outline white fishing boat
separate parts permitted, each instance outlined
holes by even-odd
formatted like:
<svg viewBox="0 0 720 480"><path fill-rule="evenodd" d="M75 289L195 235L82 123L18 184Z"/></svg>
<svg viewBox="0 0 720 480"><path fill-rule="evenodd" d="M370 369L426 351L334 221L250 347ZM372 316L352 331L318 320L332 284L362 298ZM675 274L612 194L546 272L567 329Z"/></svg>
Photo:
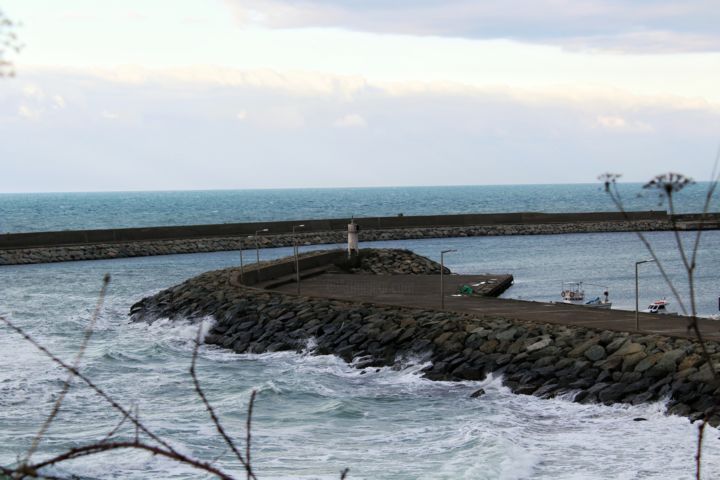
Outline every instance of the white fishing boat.
<svg viewBox="0 0 720 480"><path fill-rule="evenodd" d="M604 288L603 289L603 298L597 296L586 301L585 292L583 286L583 282L563 282L561 293L562 303L577 305L594 308L610 309L613 303L609 301L609 295L607 287L599 285L587 284Z"/></svg>
<svg viewBox="0 0 720 480"><path fill-rule="evenodd" d="M664 299L662 300L657 300L653 302L649 305L647 309L643 310L644 313L658 314L662 315L663 314L671 314L676 313L669 311L669 302Z"/></svg>

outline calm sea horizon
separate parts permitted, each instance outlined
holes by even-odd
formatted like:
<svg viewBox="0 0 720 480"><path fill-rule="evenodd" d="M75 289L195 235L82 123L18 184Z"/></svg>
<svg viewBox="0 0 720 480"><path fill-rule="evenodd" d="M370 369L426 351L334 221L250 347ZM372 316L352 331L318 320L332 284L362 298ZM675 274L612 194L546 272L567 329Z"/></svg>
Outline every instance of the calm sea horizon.
<svg viewBox="0 0 720 480"><path fill-rule="evenodd" d="M527 211L553 213L576 212L617 211L600 183L586 184L492 185L461 186L383 187L166 191L43 193L0 193L0 233L208 224L266 221L378 216L480 213L501 213ZM618 185L627 210L666 210L656 192L644 190L639 182ZM702 212L709 182L699 182L688 187L677 195L676 207L678 212ZM711 211L718 211L717 198L713 198Z"/></svg>

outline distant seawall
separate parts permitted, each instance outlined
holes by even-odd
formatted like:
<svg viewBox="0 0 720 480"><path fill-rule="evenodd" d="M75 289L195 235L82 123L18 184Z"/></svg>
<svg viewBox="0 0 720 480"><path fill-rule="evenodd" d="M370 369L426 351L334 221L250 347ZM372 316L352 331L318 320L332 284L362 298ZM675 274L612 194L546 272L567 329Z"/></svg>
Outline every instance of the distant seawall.
<svg viewBox="0 0 720 480"><path fill-rule="evenodd" d="M305 225L296 229L296 238L301 245L345 243L348 219L324 219L208 225L180 226L0 234L0 265L28 264L174 254L238 250L242 247L253 248L256 240L247 238L266 228L268 232L258 236L258 243L263 247L280 247L293 245L292 226ZM692 228L697 225L697 215L683 215L672 218L660 211L629 212L627 220L618 212L566 213L522 213L373 217L354 219L361 229L360 241L507 235L518 235L670 230L674 219L681 228ZM717 229L720 216L715 215L705 227Z"/></svg>

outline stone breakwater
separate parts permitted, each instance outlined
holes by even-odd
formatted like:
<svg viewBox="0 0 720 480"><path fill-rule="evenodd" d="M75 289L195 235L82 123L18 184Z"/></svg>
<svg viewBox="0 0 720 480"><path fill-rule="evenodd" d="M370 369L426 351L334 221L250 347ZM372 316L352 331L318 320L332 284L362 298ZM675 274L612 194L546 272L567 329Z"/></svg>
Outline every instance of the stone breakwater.
<svg viewBox="0 0 720 480"><path fill-rule="evenodd" d="M204 341L240 353L311 349L315 354L334 354L362 369L406 364L410 362L428 362L423 375L436 380L483 380L488 373L503 374L504 384L517 393L542 397L571 396L576 402L625 403L635 404L666 399L668 412L697 419L709 414L711 424L718 426L720 418L713 410L720 399L720 387L703 357L699 343L688 339L597 330L581 327L523 322L507 318L365 304L284 294L234 285L237 269L225 269L206 273L140 301L130 309L134 321L153 321L158 318L195 319L209 316L217 320ZM720 345L708 341L707 346L716 368L720 367Z"/></svg>
<svg viewBox="0 0 720 480"><path fill-rule="evenodd" d="M378 275L426 274L440 274L441 268L440 264L425 257L416 254L409 250L403 249L361 249L359 253L357 265L348 265L347 270L350 273L366 273ZM449 268L445 267L443 271L446 275L452 273Z"/></svg>
<svg viewBox="0 0 720 480"><path fill-rule="evenodd" d="M85 244L48 247L18 248L0 250L0 265L9 265L104 259L175 254L239 250L243 245L246 249L255 245L254 239L243 237L213 237L184 239ZM398 240L484 236L560 234L638 231L659 231L672 230L671 222L666 220L640 220L617 222L588 222L541 224L495 225L445 227L422 227L383 229L365 229L360 232L360 241ZM298 241L305 245L332 244L344 244L346 240L346 233L341 231L328 231L296 234ZM257 241L263 248L276 247L287 247L293 245L293 236L289 234L260 236Z"/></svg>

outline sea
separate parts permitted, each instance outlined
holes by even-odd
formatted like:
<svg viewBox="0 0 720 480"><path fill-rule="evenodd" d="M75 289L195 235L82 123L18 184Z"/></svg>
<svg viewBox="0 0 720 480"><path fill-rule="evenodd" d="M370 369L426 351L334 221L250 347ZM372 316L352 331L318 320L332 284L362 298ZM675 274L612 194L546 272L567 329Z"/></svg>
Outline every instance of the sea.
<svg viewBox="0 0 720 480"><path fill-rule="evenodd" d="M278 189L134 192L46 193L0 193L0 233L178 225L190 225L354 217L439 214L528 212L577 212L616 211L616 207L604 190L604 186L598 182L594 184L393 187L364 188ZM667 210L656 190L643 188L641 183L617 183L626 210ZM676 196L675 212L702 212L709 182L698 182L687 187ZM709 208L718 212L720 205L715 194Z"/></svg>
<svg viewBox="0 0 720 480"><path fill-rule="evenodd" d="M216 347L202 346L198 362L198 377L227 431L244 447L247 405L252 390L258 392L252 420L252 462L259 479L337 479L346 467L349 479L693 479L698 427L682 417L664 415L664 401L640 406L573 404L571 392L562 398L544 399L510 393L498 375L474 382L434 382L422 378L420 371L427 365L410 360L399 368L358 369L333 356L313 354L311 341L304 351L242 356ZM193 390L189 370L194 339L199 329L206 332L213 319L198 322L161 320L151 325L129 322L128 310L135 301L205 271L239 264L239 251L0 267L0 311L63 359L72 360L96 303L104 274L112 275L107 297L81 370L125 406L139 409L141 420L180 451L205 459L243 479L245 472L226 448ZM376 215L510 211L612 211L598 185L540 186L498 187L424 187L384 189L38 194L0 195L0 223L6 231L28 231ZM442 249L457 249L444 260L457 273L513 273L516 282L503 296L528 300L557 300L564 281L584 281L588 294L608 288L614 308L634 309L634 263L649 257L634 233L608 233L364 242L367 247L407 248L437 260ZM59 393L66 374L16 334L0 326L0 465L11 465L24 455ZM103 438L122 418L85 386L75 383L33 459L41 460L66 449ZM50 471L55 475L81 478L178 479L211 478L191 468L134 450L74 460ZM720 232L703 232L698 252L697 293L700 313L709 316L718 313ZM688 293L675 236L664 231L646 235L682 296ZM678 306L654 264L640 265L640 301L644 304L663 297ZM708 427L703 448L704 479L720 477L720 431ZM655 195L635 196L629 187L622 192L635 209L664 209ZM705 196L700 184L684 192L688 198L679 205L681 211L699 211ZM262 249L262 260L290 255L290 248ZM117 434L120 439L133 439L135 431L125 424ZM679 240L690 247L695 235L688 231ZM482 387L486 393L477 399L470 395ZM305 246L307 250L333 246Z"/></svg>

